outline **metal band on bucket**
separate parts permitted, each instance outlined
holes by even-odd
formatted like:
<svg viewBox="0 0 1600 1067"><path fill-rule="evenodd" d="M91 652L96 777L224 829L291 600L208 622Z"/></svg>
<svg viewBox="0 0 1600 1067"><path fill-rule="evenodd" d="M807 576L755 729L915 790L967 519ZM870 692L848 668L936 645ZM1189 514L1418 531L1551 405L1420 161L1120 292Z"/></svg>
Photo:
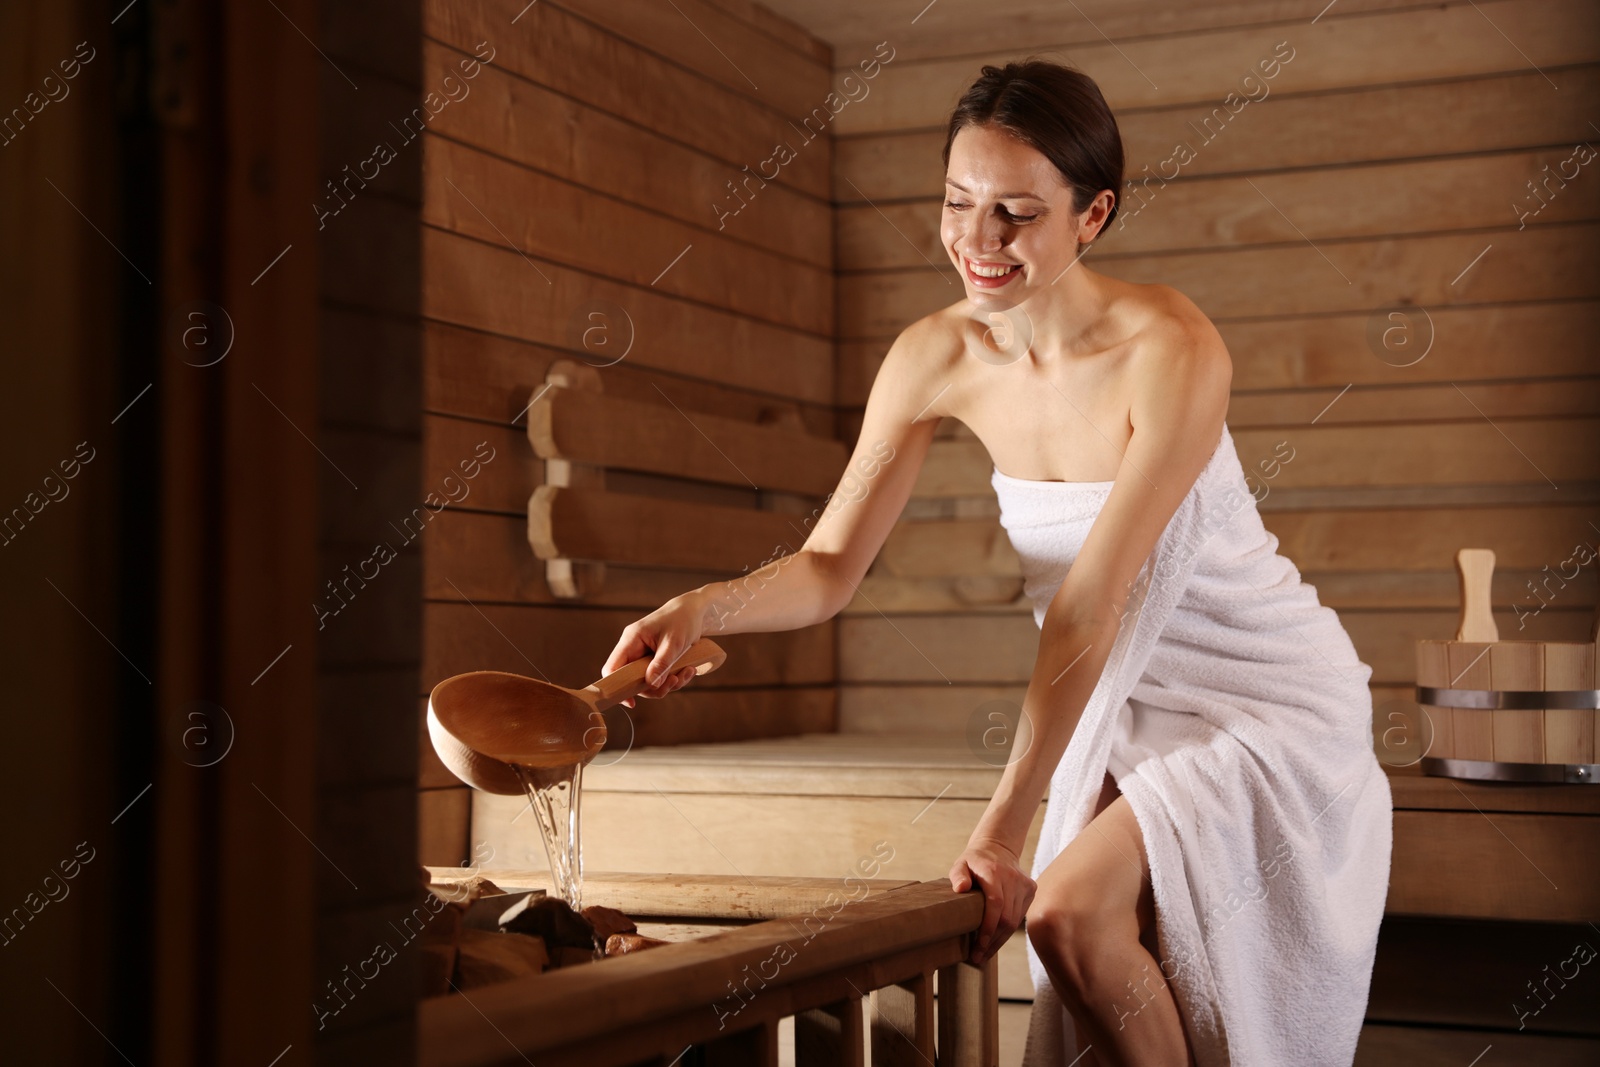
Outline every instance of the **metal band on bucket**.
<svg viewBox="0 0 1600 1067"><path fill-rule="evenodd" d="M1439 688L1418 685L1416 689L1417 702L1425 706L1488 710L1587 710L1600 709L1600 690L1564 690L1542 691L1520 690L1488 690Z"/></svg>
<svg viewBox="0 0 1600 1067"><path fill-rule="evenodd" d="M1421 761L1422 771L1427 775L1484 781L1539 783L1600 784L1600 764L1567 764L1521 763L1424 757Z"/></svg>

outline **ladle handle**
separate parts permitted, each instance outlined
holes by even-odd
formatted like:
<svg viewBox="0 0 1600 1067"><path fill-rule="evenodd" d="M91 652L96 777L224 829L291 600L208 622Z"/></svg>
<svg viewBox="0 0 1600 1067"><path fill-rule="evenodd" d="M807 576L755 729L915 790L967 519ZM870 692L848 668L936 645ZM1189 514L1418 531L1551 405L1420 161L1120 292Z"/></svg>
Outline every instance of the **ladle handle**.
<svg viewBox="0 0 1600 1067"><path fill-rule="evenodd" d="M594 683L583 691L585 697L591 699L595 710L603 711L635 695L649 687L644 675L654 656L646 656L631 662ZM696 675L703 675L721 666L726 658L726 651L710 639L702 638L688 648L674 665L674 671L687 667L696 667Z"/></svg>

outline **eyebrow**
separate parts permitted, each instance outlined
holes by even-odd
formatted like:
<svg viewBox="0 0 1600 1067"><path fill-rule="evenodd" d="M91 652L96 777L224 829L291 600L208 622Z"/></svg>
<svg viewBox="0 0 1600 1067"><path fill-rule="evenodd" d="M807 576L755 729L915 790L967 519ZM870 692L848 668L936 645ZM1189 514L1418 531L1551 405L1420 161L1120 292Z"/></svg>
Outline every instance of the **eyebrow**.
<svg viewBox="0 0 1600 1067"><path fill-rule="evenodd" d="M995 199L1031 199L1043 202L1046 199L1030 192L1012 192L999 194ZM951 180L947 179L945 184L963 192L970 194L970 190Z"/></svg>

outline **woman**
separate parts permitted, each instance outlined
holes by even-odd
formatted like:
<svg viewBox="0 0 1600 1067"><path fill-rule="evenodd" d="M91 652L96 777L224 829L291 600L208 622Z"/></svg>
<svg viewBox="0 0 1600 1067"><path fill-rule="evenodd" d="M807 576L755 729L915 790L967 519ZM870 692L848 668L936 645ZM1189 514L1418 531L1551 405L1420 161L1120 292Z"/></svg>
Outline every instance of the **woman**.
<svg viewBox="0 0 1600 1067"><path fill-rule="evenodd" d="M985 961L1025 920L1037 993L1028 1046L1029 1064L1349 1064L1354 1054L1388 878L1391 796L1370 744L1369 674L1340 625L1263 529L1225 422L1232 365L1216 329L1189 299L1167 286L1124 283L1083 266L1081 256L1116 217L1124 160L1117 125L1093 81L1067 67L1036 61L984 68L949 119L942 238L966 297L906 328L889 351L871 391L850 472L801 550L771 566L755 596L717 582L680 596L624 630L606 671L656 650L646 697L664 696L693 677L669 666L702 633L795 629L829 619L846 605L903 508L941 417L960 419L988 448L1004 524L1018 552L1042 637L1023 705L1023 729L994 797L949 874L954 890L981 889L987 904L972 960ZM1050 794L1031 878L1019 865L1026 833L1046 792Z"/></svg>

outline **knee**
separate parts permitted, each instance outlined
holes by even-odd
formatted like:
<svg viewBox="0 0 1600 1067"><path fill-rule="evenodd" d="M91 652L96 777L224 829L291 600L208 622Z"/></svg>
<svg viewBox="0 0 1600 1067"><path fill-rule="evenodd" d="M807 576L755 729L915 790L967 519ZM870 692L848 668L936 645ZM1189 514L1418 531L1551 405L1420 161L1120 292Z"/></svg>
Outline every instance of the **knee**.
<svg viewBox="0 0 1600 1067"><path fill-rule="evenodd" d="M1063 992L1081 1000L1098 984L1109 955L1107 947L1119 924L1091 899L1087 893L1059 892L1037 895L1026 915L1026 932L1032 945L1054 980L1066 983Z"/></svg>

